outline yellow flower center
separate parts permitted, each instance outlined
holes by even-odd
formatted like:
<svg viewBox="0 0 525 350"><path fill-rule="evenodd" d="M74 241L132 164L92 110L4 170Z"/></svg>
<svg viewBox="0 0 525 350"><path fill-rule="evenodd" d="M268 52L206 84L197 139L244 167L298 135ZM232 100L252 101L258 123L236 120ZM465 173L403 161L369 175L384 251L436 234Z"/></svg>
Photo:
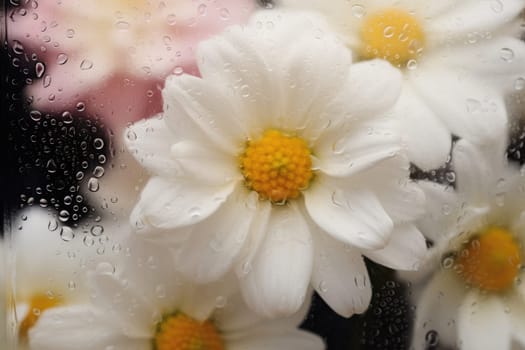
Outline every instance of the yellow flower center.
<svg viewBox="0 0 525 350"><path fill-rule="evenodd" d="M210 321L200 322L182 313L175 313L164 318L159 324L157 328L154 340L154 350L225 350L223 340L215 327Z"/></svg>
<svg viewBox="0 0 525 350"><path fill-rule="evenodd" d="M34 326L38 320L40 316L45 310L56 306L60 304L60 299L55 297L51 297L48 295L42 294L38 294L31 298L29 305L29 309L27 314L23 320L21 320L19 327L19 337L23 340L27 339L28 331Z"/></svg>
<svg viewBox="0 0 525 350"><path fill-rule="evenodd" d="M276 203L281 203L298 197L303 189L307 188L313 176L311 154L307 144L304 140L298 137L286 135L278 130L271 129L266 131L259 140L248 142L245 151L240 157L240 166L246 182L247 187L257 192L262 199L267 199Z"/></svg>
<svg viewBox="0 0 525 350"><path fill-rule="evenodd" d="M423 48L425 41L425 35L421 23L411 14L405 11L397 9L387 9L376 13L372 13L365 18L361 28L361 37L362 41L361 56L365 59L379 58L387 60L395 66L399 67L407 65L411 60L415 60L420 54Z"/></svg>
<svg viewBox="0 0 525 350"><path fill-rule="evenodd" d="M519 272L522 261L521 247L508 230L501 228L489 228L481 234L471 239L462 249L456 260L456 265L460 274L467 283L475 286L483 290L494 292L501 292L510 288L513 284Z"/></svg>

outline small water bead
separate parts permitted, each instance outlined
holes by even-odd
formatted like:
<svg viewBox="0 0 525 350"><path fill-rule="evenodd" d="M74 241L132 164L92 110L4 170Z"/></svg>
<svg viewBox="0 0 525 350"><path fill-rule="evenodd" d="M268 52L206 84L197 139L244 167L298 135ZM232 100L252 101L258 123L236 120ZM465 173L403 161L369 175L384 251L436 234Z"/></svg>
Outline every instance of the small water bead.
<svg viewBox="0 0 525 350"><path fill-rule="evenodd" d="M89 70L93 68L93 62L87 59L83 59L80 65L80 69L83 70Z"/></svg>
<svg viewBox="0 0 525 350"><path fill-rule="evenodd" d="M93 177L88 180L88 187L89 191L93 192L97 192L98 191L100 186L99 183L98 179Z"/></svg>
<svg viewBox="0 0 525 350"><path fill-rule="evenodd" d="M57 64L62 65L63 65L67 62L69 58L68 58L67 54L63 53L59 53L57 56Z"/></svg>
<svg viewBox="0 0 525 350"><path fill-rule="evenodd" d="M91 234L94 236L101 236L103 234L104 230L103 226L99 225L94 225L91 229Z"/></svg>
<svg viewBox="0 0 525 350"><path fill-rule="evenodd" d="M64 241L68 242L73 240L75 236L73 229L67 226L63 226L60 230L60 238Z"/></svg>
<svg viewBox="0 0 525 350"><path fill-rule="evenodd" d="M514 60L515 54L513 50L509 48L502 48L500 51L500 57L503 61L511 63L509 62L512 62Z"/></svg>

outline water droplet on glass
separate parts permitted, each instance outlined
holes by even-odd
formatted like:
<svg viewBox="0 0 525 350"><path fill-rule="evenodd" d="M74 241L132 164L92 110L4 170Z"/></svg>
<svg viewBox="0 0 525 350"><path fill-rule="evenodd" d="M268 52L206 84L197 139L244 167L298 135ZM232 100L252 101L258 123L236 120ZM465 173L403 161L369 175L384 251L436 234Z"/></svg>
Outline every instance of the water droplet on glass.
<svg viewBox="0 0 525 350"><path fill-rule="evenodd" d="M354 17L358 18L362 18L366 13L365 7L364 6L359 4L356 4L351 6L351 12Z"/></svg>
<svg viewBox="0 0 525 350"><path fill-rule="evenodd" d="M107 262L102 262L98 264L96 268L96 272L100 274L111 275L115 273L116 269L111 263Z"/></svg>
<svg viewBox="0 0 525 350"><path fill-rule="evenodd" d="M514 52L512 49L508 48L502 48L500 51L500 57L503 61L508 62L512 62L514 58Z"/></svg>
<svg viewBox="0 0 525 350"><path fill-rule="evenodd" d="M59 53L57 57L57 64L61 65L65 64L68 60L68 58L67 54L63 53Z"/></svg>
<svg viewBox="0 0 525 350"><path fill-rule="evenodd" d="M32 120L36 121L40 121L42 116L41 112L37 110L33 110L31 111L30 112L30 116Z"/></svg>
<svg viewBox="0 0 525 350"><path fill-rule="evenodd" d="M394 36L395 31L394 27L390 26L384 27L383 34L385 38L390 38Z"/></svg>
<svg viewBox="0 0 525 350"><path fill-rule="evenodd" d="M453 267L454 265L454 261L455 261L453 257L451 256L447 256L442 259L441 264L444 269L449 269Z"/></svg>
<svg viewBox="0 0 525 350"><path fill-rule="evenodd" d="M230 18L230 13L228 9L224 8L222 8L219 13L220 14L220 18L224 20L226 20Z"/></svg>
<svg viewBox="0 0 525 350"><path fill-rule="evenodd" d="M223 296L217 296L215 302L215 307L218 308L224 308L226 306L227 302L227 298Z"/></svg>
<svg viewBox="0 0 525 350"><path fill-rule="evenodd" d="M101 236L104 231L104 230L103 226L99 225L94 225L91 229L91 234L94 236Z"/></svg>
<svg viewBox="0 0 525 350"><path fill-rule="evenodd" d="M97 178L99 178L103 176L105 171L104 172L104 168L100 166L96 166L93 171L93 175Z"/></svg>
<svg viewBox="0 0 525 350"><path fill-rule="evenodd" d="M503 10L504 6L501 0L492 0L490 6L494 13L501 13Z"/></svg>
<svg viewBox="0 0 525 350"><path fill-rule="evenodd" d="M37 62L35 66L35 71L37 78L41 78L43 75L45 71L45 64L41 62Z"/></svg>
<svg viewBox="0 0 525 350"><path fill-rule="evenodd" d="M439 337L438 332L435 331L435 330L431 330L427 332L425 336L425 339L427 346L432 347L434 347L438 345L439 341Z"/></svg>
<svg viewBox="0 0 525 350"><path fill-rule="evenodd" d="M518 77L515 81L514 85L514 89L518 91L525 89L525 78L521 77Z"/></svg>
<svg viewBox="0 0 525 350"><path fill-rule="evenodd" d="M88 187L89 191L93 192L97 192L99 189L99 183L98 179L91 177L88 182Z"/></svg>
<svg viewBox="0 0 525 350"><path fill-rule="evenodd" d="M59 224L57 220L53 219L51 219L50 221L49 219L48 226L48 230L50 231L54 231L58 228Z"/></svg>
<svg viewBox="0 0 525 350"><path fill-rule="evenodd" d="M104 141L100 138L95 138L93 142L93 147L98 150L102 149L104 146Z"/></svg>
<svg viewBox="0 0 525 350"><path fill-rule="evenodd" d="M85 59L81 62L80 67L80 69L83 70L88 70L92 68L93 66L93 62L87 59Z"/></svg>
<svg viewBox="0 0 525 350"><path fill-rule="evenodd" d="M63 226L60 231L60 238L64 241L68 242L74 239L75 235L73 229L67 226Z"/></svg>

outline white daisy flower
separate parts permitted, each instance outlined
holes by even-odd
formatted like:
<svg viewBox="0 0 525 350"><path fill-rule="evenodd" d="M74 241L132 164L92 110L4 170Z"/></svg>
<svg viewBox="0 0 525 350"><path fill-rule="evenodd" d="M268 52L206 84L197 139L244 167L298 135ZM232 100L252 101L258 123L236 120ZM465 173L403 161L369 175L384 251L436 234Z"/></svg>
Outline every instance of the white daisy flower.
<svg viewBox="0 0 525 350"><path fill-rule="evenodd" d="M469 0L426 1L408 0L330 0L279 0L278 4L288 8L317 11L326 15L331 25L360 60L383 58L399 68L404 77L402 94L394 109L394 114L402 121L404 137L411 161L425 170L438 167L446 161L450 151L452 134L477 144L493 139L505 129L507 117L504 101L505 93L512 90L516 80L525 73L525 44L517 39L515 32L517 15L525 8L525 0L501 0L491 1Z"/></svg>
<svg viewBox="0 0 525 350"><path fill-rule="evenodd" d="M86 285L86 273L90 267L94 267L98 262L111 260L111 250L103 254L105 239L102 226L97 224L91 225L85 229L80 227L74 228L61 224L57 218L49 211L39 208L31 208L20 213L17 219L13 220L12 231L6 241L7 256L6 261L10 262L6 276L7 287L14 292L12 296L16 309L16 323L21 346L25 344L28 331L35 325L44 310L61 305L66 305L80 302L88 299L88 291Z"/></svg>
<svg viewBox="0 0 525 350"><path fill-rule="evenodd" d="M129 260L134 266L125 266L122 271L99 271L93 275L93 303L47 310L30 333L30 344L32 350L58 350L62 349L95 350L105 349L122 350L184 350L197 349L220 350L248 350L277 349L324 350L324 344L318 336L296 329L307 312L307 305L297 314L291 317L269 321L262 319L246 308L241 298L220 294L224 288L213 285L197 288L180 280L173 270L170 256L164 248L143 243L130 251Z"/></svg>
<svg viewBox="0 0 525 350"><path fill-rule="evenodd" d="M201 283L217 280L234 268L239 279L242 292L249 306L261 314L271 317L290 314L300 308L310 282L333 309L345 316L366 310L371 296L371 287L362 255L392 268L414 269L425 252L425 240L411 222L422 210L423 193L408 179L408 163L386 112L397 99L401 82L399 73L384 61L373 61L352 65L350 53L335 37L322 33L323 24L315 18L287 16L271 11L255 17L250 27L232 27L221 36L204 43L199 49L198 58L202 79L187 75L170 77L163 92L165 110L162 116L137 123L127 130L129 147L138 160L154 174L145 187L131 217L140 232L151 233L148 237L171 243L175 250L176 266L188 277Z"/></svg>
<svg viewBox="0 0 525 350"><path fill-rule="evenodd" d="M453 157L457 180L455 190L433 183L422 183L428 198L428 216L421 222L422 232L434 241L431 258L423 269L423 276L430 276L421 287L417 304L414 334L414 347L419 350L425 344L439 342L444 345L467 350L511 349L513 344L521 349L525 348L525 288L522 282L525 235L525 167L520 172L517 166L507 163L504 156L504 147L478 148L462 139L454 148Z"/></svg>

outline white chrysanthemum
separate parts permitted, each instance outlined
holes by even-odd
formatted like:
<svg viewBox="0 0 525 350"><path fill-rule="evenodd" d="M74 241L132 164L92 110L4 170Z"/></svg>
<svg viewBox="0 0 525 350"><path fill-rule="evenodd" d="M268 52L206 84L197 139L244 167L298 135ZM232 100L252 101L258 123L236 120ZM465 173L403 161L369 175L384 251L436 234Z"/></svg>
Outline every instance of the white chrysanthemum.
<svg viewBox="0 0 525 350"><path fill-rule="evenodd" d="M89 268L94 268L99 262L113 259L114 250L105 245L110 241L103 231L102 223L73 228L62 224L52 212L41 208L33 208L22 211L13 222L12 230L8 235L7 242L9 251L7 259L10 263L7 284L14 293L12 297L16 307L16 319L21 346L25 344L25 338L28 332L38 320L40 315L44 310L61 305L66 305L80 302L88 299L88 291L86 287L86 274Z"/></svg>
<svg viewBox="0 0 525 350"><path fill-rule="evenodd" d="M403 90L394 110L395 115L402 121L405 140L411 161L423 169L438 167L447 161L451 145L451 134L464 138L476 144L492 139L504 129L507 118L504 100L505 93L514 88L515 81L525 74L525 44L514 37L517 16L525 6L525 0L498 0L494 1L464 0L431 1L395 0L279 0L278 4L295 9L318 11L326 15L330 23L359 59L384 58L400 68L404 76Z"/></svg>
<svg viewBox="0 0 525 350"><path fill-rule="evenodd" d="M417 350L425 344L438 341L446 346L458 347L463 350L525 349L525 286L522 282L525 235L525 173L505 160L503 147L479 149L463 140L457 143L453 152L453 160L457 178L456 190L432 183L420 184L426 189L429 215L421 222L422 232L435 242L431 257L423 269L422 275L430 277L419 289L414 332L414 345Z"/></svg>
<svg viewBox="0 0 525 350"><path fill-rule="evenodd" d="M213 281L235 268L246 302L256 311L267 316L286 315L300 308L310 282L333 309L345 316L364 311L370 302L371 287L362 255L392 268L414 269L425 250L424 238L411 222L422 209L423 194L408 178L408 162L400 147L400 142L386 113L399 95L400 74L383 60L352 65L350 53L335 37L322 33L322 24L315 18L284 16L270 11L255 17L250 27L232 27L220 36L199 46L198 58L202 79L191 76L174 76L168 79L163 94L165 106L163 116L136 123L127 132L129 147L140 162L154 174L145 187L132 216L132 223L152 238L171 242L175 248L176 266L187 276L201 283Z"/></svg>
<svg viewBox="0 0 525 350"><path fill-rule="evenodd" d="M275 321L263 320L247 309L241 298L225 294L223 286L214 285L197 287L185 283L174 273L171 257L163 247L157 246L153 247L144 242L131 248L128 259L121 272L99 271L93 274L93 303L49 309L41 317L38 324L30 331L31 350L98 350L102 349L125 350L186 350L197 349L220 350L260 350L264 349L301 350L322 350L324 346L321 338L296 328L306 314L308 303L297 315Z"/></svg>

